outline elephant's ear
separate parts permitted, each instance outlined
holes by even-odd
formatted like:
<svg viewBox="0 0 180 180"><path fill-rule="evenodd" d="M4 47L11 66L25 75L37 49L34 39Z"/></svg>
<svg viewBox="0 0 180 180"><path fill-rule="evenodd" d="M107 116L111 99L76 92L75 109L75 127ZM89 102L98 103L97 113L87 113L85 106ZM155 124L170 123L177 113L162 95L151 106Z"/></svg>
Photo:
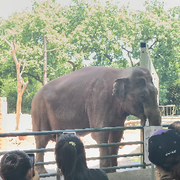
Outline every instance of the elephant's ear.
<svg viewBox="0 0 180 180"><path fill-rule="evenodd" d="M127 89L129 85L129 78L119 78L121 79L116 79L113 85L113 92L112 96L113 95L117 96L120 100L124 101Z"/></svg>

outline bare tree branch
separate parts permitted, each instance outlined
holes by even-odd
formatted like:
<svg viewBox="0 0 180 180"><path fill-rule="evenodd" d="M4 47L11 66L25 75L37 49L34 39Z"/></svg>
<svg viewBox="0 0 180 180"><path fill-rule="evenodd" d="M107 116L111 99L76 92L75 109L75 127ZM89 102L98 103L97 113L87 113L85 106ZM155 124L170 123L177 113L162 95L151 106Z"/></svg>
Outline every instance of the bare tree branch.
<svg viewBox="0 0 180 180"><path fill-rule="evenodd" d="M25 72L22 74L25 74L32 77L43 84L43 81L41 80L39 75L38 74L35 76L31 74Z"/></svg>
<svg viewBox="0 0 180 180"><path fill-rule="evenodd" d="M63 48L54 48L56 49L47 50L47 52L50 52L62 49Z"/></svg>
<svg viewBox="0 0 180 180"><path fill-rule="evenodd" d="M78 65L76 65L71 61L66 61L69 63L73 66L73 71L75 71L75 70Z"/></svg>
<svg viewBox="0 0 180 180"><path fill-rule="evenodd" d="M26 65L26 61L24 59L24 62L22 70L21 69L20 75L22 75L25 71L24 70Z"/></svg>
<svg viewBox="0 0 180 180"><path fill-rule="evenodd" d="M130 53L132 53L132 52L123 47L121 48L126 51L131 63L131 66L134 67L134 66Z"/></svg>
<svg viewBox="0 0 180 180"><path fill-rule="evenodd" d="M25 88L26 92L31 99L32 101L33 98L30 94L28 90L26 89Z"/></svg>
<svg viewBox="0 0 180 180"><path fill-rule="evenodd" d="M109 55L105 54L103 55L110 60L111 63L113 60Z"/></svg>
<svg viewBox="0 0 180 180"><path fill-rule="evenodd" d="M10 44L5 38L6 43L12 48L13 46L13 44Z"/></svg>
<svg viewBox="0 0 180 180"><path fill-rule="evenodd" d="M52 67L48 65L46 66L48 67L52 70L56 72L57 70L58 72L58 69L56 70Z"/></svg>
<svg viewBox="0 0 180 180"><path fill-rule="evenodd" d="M160 42L157 37L156 39L149 48L149 49L153 49L153 46L158 42Z"/></svg>

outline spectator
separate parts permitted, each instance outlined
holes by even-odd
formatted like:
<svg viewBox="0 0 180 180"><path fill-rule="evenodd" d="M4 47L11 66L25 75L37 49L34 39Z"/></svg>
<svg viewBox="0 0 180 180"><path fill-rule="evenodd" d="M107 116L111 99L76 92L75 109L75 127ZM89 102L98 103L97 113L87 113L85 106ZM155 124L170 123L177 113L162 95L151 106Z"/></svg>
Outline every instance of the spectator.
<svg viewBox="0 0 180 180"><path fill-rule="evenodd" d="M60 137L57 142L55 148L55 155L58 168L61 169L62 173L64 176L64 180L108 180L108 178L104 171L103 171L99 169L88 169L86 162L85 151L83 143L81 141L76 135L72 134L67 134L60 136Z"/></svg>
<svg viewBox="0 0 180 180"><path fill-rule="evenodd" d="M149 146L148 148L149 154L149 160L154 164L155 164L159 172L160 180L180 180L180 135L176 132L174 130L166 129L161 129L156 132L150 137L148 142Z"/></svg>
<svg viewBox="0 0 180 180"><path fill-rule="evenodd" d="M172 129L175 130L180 136L180 121L177 121L173 122L173 123L169 125L168 129Z"/></svg>
<svg viewBox="0 0 180 180"><path fill-rule="evenodd" d="M35 171L35 175L33 178L33 165L30 158L25 152L21 151L11 151L9 152L8 152L2 157L0 165L0 174L2 179L5 180L39 180L39 177L37 173Z"/></svg>

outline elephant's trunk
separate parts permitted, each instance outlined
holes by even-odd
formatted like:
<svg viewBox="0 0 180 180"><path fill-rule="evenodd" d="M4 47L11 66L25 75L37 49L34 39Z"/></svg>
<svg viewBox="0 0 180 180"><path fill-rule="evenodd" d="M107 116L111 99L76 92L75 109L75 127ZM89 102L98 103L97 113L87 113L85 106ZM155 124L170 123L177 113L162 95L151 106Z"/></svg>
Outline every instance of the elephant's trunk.
<svg viewBox="0 0 180 180"><path fill-rule="evenodd" d="M160 111L158 105L157 105L154 107L149 108L150 106L144 107L144 111L145 115L148 119L149 121L149 125L152 126L160 126L161 124L161 118Z"/></svg>

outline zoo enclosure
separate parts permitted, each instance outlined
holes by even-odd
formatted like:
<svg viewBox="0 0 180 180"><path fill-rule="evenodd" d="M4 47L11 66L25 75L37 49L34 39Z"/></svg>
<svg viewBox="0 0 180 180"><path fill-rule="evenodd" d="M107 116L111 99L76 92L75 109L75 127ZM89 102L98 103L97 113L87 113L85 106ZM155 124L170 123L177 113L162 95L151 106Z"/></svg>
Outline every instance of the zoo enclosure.
<svg viewBox="0 0 180 180"><path fill-rule="evenodd" d="M96 157L87 158L87 160L103 159L107 158L118 157L116 158L125 157L139 156L143 157L140 159L142 160L139 164L135 164L123 166L106 167L100 168L104 170L109 169L121 169L138 167L145 168L145 167L151 165L144 162L144 152L142 147L142 152L138 153L130 154L114 155L110 156ZM79 133L85 132L88 133L95 132L108 131L127 130L141 130L143 134L143 127L141 126L128 126L126 127L115 127L95 128L79 129L65 130L67 131ZM9 133L0 133L0 138L10 137L23 136L45 135L53 134L55 135L59 135L63 133L65 131L63 130L58 130L54 131L49 131L33 132L29 132ZM101 147L118 146L116 145L121 146L128 145L139 144L143 146L144 140L143 142L143 139L140 141L123 142L119 143L107 143L92 145L88 145L84 147L87 148L97 148ZM41 149L37 149L25 150L25 152L30 153L49 152L55 151L54 150L54 148L43 148ZM40 174L40 177L45 177L56 176L59 180L60 178L58 173L48 173L46 174ZM55 164L55 161L50 161L52 162L38 162L34 165L36 166L44 164L45 165L51 164ZM0 155L2 155L8 151L2 151L1 150ZM167 127L169 125L163 125L163 127Z"/></svg>

